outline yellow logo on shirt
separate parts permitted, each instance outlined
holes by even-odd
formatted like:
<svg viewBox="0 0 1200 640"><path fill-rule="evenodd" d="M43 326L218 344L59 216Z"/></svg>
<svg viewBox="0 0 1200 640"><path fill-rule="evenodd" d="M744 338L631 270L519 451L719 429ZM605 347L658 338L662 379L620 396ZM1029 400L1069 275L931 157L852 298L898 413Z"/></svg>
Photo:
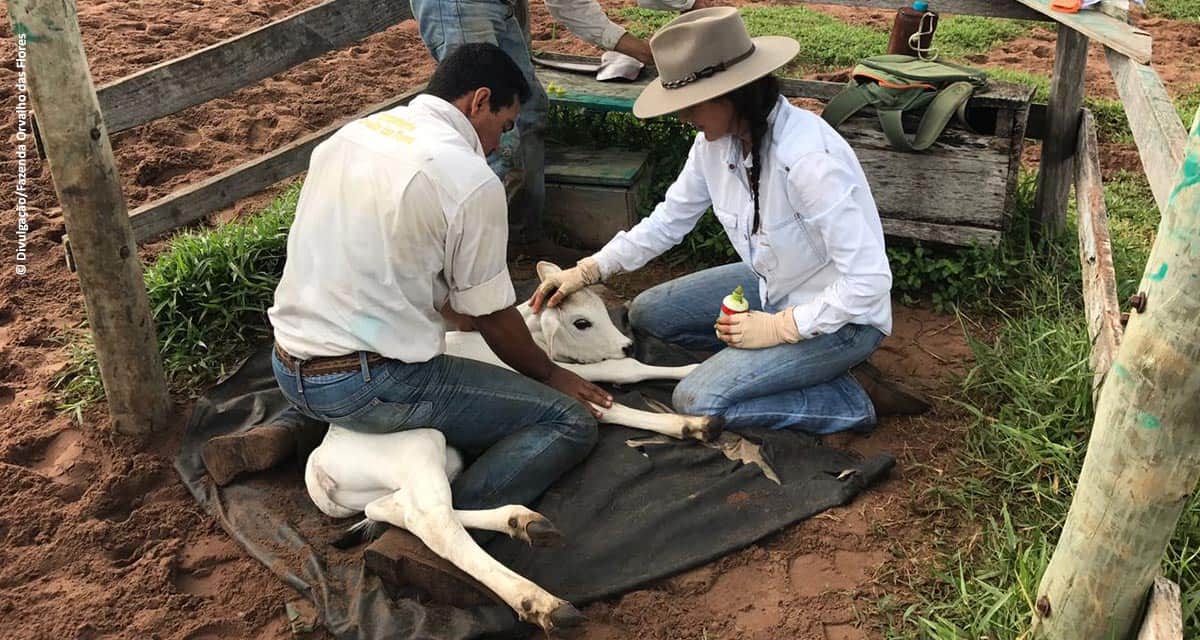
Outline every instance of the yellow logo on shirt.
<svg viewBox="0 0 1200 640"><path fill-rule="evenodd" d="M413 142L413 138L404 132L411 131L416 128L412 123L392 113L381 113L367 119L362 123L370 130L406 144Z"/></svg>

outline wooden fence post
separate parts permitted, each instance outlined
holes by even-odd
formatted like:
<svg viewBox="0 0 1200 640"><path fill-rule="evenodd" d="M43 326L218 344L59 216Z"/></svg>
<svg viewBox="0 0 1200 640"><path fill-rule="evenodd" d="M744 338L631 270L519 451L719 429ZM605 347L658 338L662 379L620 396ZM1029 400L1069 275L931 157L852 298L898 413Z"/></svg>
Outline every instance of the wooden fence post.
<svg viewBox="0 0 1200 640"><path fill-rule="evenodd" d="M1039 224L1036 233L1042 237L1052 237L1066 229L1068 198L1073 178L1073 162L1083 96L1088 44L1088 37L1060 23L1058 30L1054 70L1048 99L1046 132L1043 139L1035 203Z"/></svg>
<svg viewBox="0 0 1200 640"><path fill-rule="evenodd" d="M139 434L164 426L171 407L138 255L111 148L82 45L74 3L62 0L8 0L7 5L15 39L26 44L28 84L47 158L70 238L113 426L120 433Z"/></svg>
<svg viewBox="0 0 1200 640"><path fill-rule="evenodd" d="M1141 285L1145 298L1144 312L1133 313L1106 382L1101 389L1093 429L1077 488L1058 544L1040 584L1033 617L1033 637L1046 639L1103 638L1127 639L1138 629L1142 609L1177 521L1200 476L1200 432L1195 423L1200 411L1200 336L1200 222L1200 117L1193 123L1184 158L1162 218Z"/></svg>

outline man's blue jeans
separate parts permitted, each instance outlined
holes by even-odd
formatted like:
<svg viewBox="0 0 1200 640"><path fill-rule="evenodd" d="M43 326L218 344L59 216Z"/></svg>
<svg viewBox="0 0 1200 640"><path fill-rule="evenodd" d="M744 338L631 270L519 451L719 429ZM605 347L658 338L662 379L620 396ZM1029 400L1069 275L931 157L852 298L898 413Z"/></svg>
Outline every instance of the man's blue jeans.
<svg viewBox="0 0 1200 640"><path fill-rule="evenodd" d="M462 44L484 42L497 45L514 60L523 73L532 93L531 98L523 103L514 129L503 137L500 149L489 157L489 165L502 180L511 172L516 171L523 177L523 185L510 205L510 241L517 243L531 243L542 239L542 218L545 205L545 141L549 103L547 95L535 76L528 43L519 23L510 6L498 0L412 0L411 4L423 41L435 59L440 61L455 47Z"/></svg>
<svg viewBox="0 0 1200 640"><path fill-rule="evenodd" d="M851 429L868 432L877 423L874 408L864 389L847 373L851 367L866 360L883 340L884 334L872 326L849 324L833 333L760 350L728 349L715 335L714 324L720 312L720 301L740 284L752 309L761 310L756 274L742 262L700 271L654 287L636 297L630 308L630 322L635 331L695 350L720 350L679 383L674 392L673 403L675 410L692 415L722 415L731 431L746 427L791 428L821 435Z"/></svg>
<svg viewBox="0 0 1200 640"><path fill-rule="evenodd" d="M512 371L470 360L443 355L423 363L410 364L394 360L367 365L354 372L297 377L272 353L276 382L295 409L311 418L360 432L385 434L413 428L435 428L444 434L448 444L463 453L469 464L451 486L456 509L484 509L509 504L530 504L564 473L587 457L597 440L596 419L578 401Z"/></svg>

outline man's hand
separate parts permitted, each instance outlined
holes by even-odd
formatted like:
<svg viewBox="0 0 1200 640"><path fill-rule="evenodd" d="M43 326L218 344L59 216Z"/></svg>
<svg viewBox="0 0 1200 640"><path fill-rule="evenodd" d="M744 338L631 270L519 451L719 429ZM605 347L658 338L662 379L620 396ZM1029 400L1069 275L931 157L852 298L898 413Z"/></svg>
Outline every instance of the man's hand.
<svg viewBox="0 0 1200 640"><path fill-rule="evenodd" d="M502 361L518 372L543 383L581 402L596 416L601 415L592 404L606 408L611 407L612 397L605 391L552 362L533 340L522 316L515 307L508 307L491 314L474 318L474 324L488 345Z"/></svg>
<svg viewBox="0 0 1200 640"><path fill-rule="evenodd" d="M590 256L579 261L575 267L546 275L535 291L530 300L531 309L536 313L541 313L543 306L556 307L565 298L586 286L600 282L601 276L599 266Z"/></svg>
<svg viewBox="0 0 1200 640"><path fill-rule="evenodd" d="M653 55L647 41L641 39L627 32L619 40L616 44L615 50L619 52L632 57L649 66L654 65Z"/></svg>
<svg viewBox="0 0 1200 640"><path fill-rule="evenodd" d="M605 408L612 407L612 397L601 388L560 366L555 365L545 383L549 386L572 398L579 400L597 419L603 415L593 404Z"/></svg>
<svg viewBox="0 0 1200 640"><path fill-rule="evenodd" d="M799 343L800 337L793 315L793 306L774 314L758 311L752 311L730 315L721 314L715 326L718 338L730 346L745 349L760 349L774 346L784 343Z"/></svg>

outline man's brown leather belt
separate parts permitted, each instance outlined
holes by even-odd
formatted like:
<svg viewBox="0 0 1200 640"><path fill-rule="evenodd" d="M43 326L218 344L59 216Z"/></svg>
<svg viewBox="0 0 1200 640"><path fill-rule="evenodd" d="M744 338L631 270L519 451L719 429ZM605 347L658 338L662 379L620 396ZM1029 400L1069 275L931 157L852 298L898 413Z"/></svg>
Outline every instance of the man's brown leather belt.
<svg viewBox="0 0 1200 640"><path fill-rule="evenodd" d="M329 357L318 357L303 361L299 361L286 352L277 342L274 347L276 354L287 369L293 372L297 372L297 364L303 367L302 374L306 376L352 372L358 371L362 368L359 354ZM384 356L373 353L367 353L367 364L376 364L387 360Z"/></svg>

